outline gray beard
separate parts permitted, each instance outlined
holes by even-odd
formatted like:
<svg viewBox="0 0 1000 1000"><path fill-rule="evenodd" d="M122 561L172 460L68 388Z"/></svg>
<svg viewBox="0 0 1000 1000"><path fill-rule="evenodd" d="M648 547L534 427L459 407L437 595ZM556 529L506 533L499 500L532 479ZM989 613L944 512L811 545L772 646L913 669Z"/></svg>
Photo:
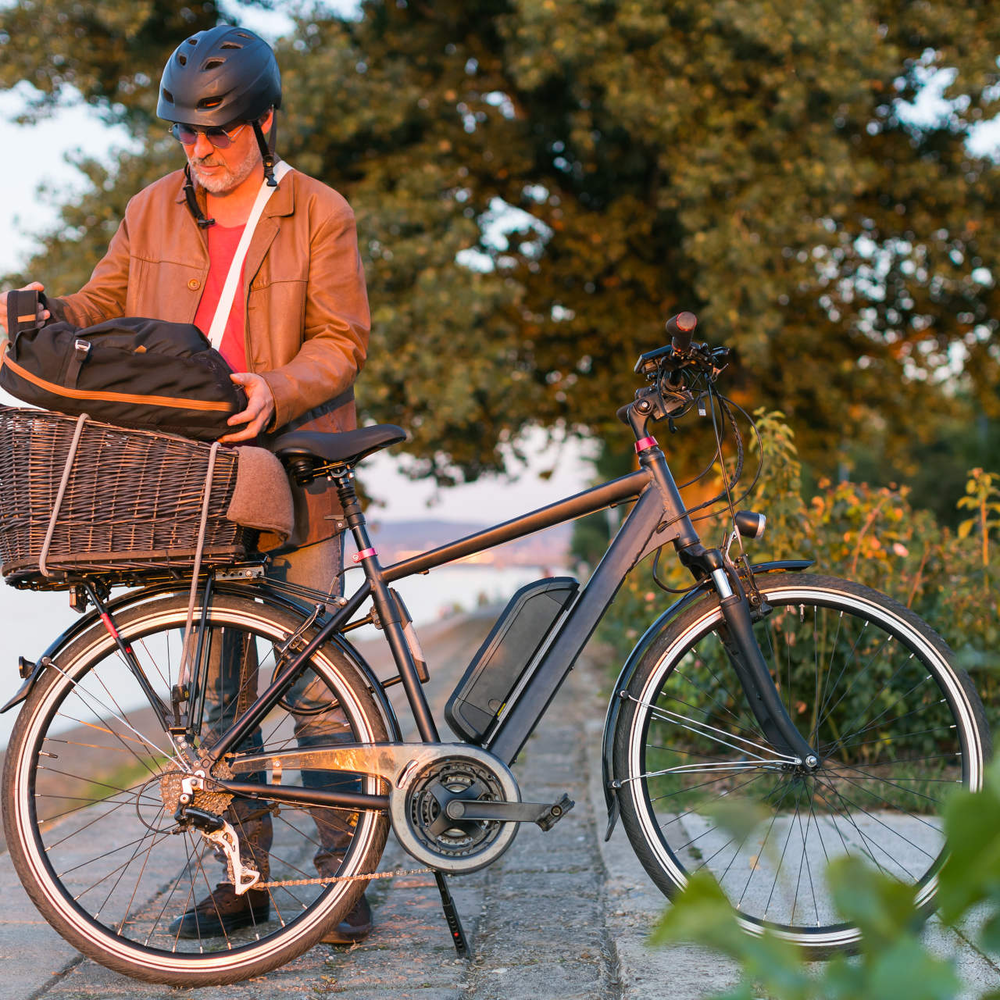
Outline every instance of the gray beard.
<svg viewBox="0 0 1000 1000"><path fill-rule="evenodd" d="M228 194L241 184L250 175L261 160L259 148L251 147L245 157L232 169L224 165L222 171L218 171L210 175L203 175L199 169L199 164L204 161L194 160L189 161L193 172L199 184L207 191L214 195L221 196ZM212 159L214 154L204 159Z"/></svg>

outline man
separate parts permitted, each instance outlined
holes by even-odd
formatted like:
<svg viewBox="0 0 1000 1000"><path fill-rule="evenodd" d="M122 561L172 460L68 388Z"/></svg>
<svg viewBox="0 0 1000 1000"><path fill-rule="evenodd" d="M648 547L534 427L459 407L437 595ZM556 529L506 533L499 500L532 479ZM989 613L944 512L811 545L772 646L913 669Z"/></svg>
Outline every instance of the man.
<svg viewBox="0 0 1000 1000"><path fill-rule="evenodd" d="M223 25L187 38L170 57L162 74L157 110L185 151L187 166L158 180L129 200L125 217L88 283L76 294L44 300L43 313L84 327L119 316L145 316L175 322L194 322L209 333L231 263L259 195L274 187L254 229L230 311L216 325L224 331L219 347L247 394L247 409L232 416L223 443L246 442L297 428L339 432L356 427L352 387L367 353L370 318L353 214L341 194L293 169L275 181L275 115L281 103L280 74L272 49L251 31ZM334 491L321 485L295 491L295 531L288 548L272 555L268 575L328 592L339 591L342 560L341 514ZM269 919L268 892L256 889L236 897L231 885L220 883L216 890L173 922L172 931L187 938L219 934ZM232 721L238 709L241 661L246 672L246 651L219 649L210 658L218 689L206 716L215 731ZM239 798L232 805L242 849L265 875L271 838L271 814ZM321 845L314 862L322 875L334 873L350 836L349 822L323 822L331 811L315 810ZM366 936L371 928L371 912L363 896L353 912L322 940L349 944ZM313 720L300 727L300 744L323 741L322 727ZM314 784L321 776L305 773L304 780Z"/></svg>

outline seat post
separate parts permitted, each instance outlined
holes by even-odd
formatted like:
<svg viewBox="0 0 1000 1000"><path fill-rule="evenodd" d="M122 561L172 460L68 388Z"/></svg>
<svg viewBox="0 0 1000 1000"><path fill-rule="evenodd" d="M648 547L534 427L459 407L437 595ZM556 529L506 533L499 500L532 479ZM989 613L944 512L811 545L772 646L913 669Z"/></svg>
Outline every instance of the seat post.
<svg viewBox="0 0 1000 1000"><path fill-rule="evenodd" d="M439 742L439 734L428 704L409 645L405 637L399 609L388 588L374 547L368 534L365 516L355 490L353 468L349 465L343 465L331 471L346 521L352 532L358 552L353 556L354 561L361 564L371 586L372 596L382 629L385 633L420 735L425 742Z"/></svg>

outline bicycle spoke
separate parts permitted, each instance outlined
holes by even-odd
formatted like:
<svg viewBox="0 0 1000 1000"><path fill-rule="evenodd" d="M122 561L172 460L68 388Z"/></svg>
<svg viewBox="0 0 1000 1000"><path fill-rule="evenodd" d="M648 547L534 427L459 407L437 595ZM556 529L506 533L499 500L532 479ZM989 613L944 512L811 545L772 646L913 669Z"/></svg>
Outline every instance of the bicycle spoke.
<svg viewBox="0 0 1000 1000"><path fill-rule="evenodd" d="M678 668L675 672L676 676L680 678L704 695L709 697L713 706L732 719L738 732L760 739L762 735L756 725L746 726L746 720L734 712L717 698L711 695L709 689L695 681L689 674ZM711 676L718 681L729 703L739 704L739 699L734 698L727 688L717 676L716 672L709 670ZM694 706L678 699L672 695L669 700L676 701L688 708L694 708ZM701 709L707 718L711 713L707 708Z"/></svg>
<svg viewBox="0 0 1000 1000"><path fill-rule="evenodd" d="M784 763L796 760L788 755L779 754L770 747L756 743L731 734L727 731L655 706L645 706L650 708L652 718L674 725L700 736L707 734L717 737L720 743L725 746L742 753L756 751L767 756L756 756L758 761L773 763Z"/></svg>
<svg viewBox="0 0 1000 1000"><path fill-rule="evenodd" d="M763 912L766 918L769 911L772 899L778 883L788 846L791 841L795 827L795 823L799 815L799 800L796 794L795 803L795 811L788 825L788 833L785 839L777 865L775 867L775 873Z"/></svg>
<svg viewBox="0 0 1000 1000"><path fill-rule="evenodd" d="M883 804L892 805L905 816L915 821L922 823L940 833L940 828L935 827L919 815L907 810L900 810L897 804L882 796L878 796L869 788L861 785L855 776L841 773L840 777L858 789L874 798L880 799ZM909 795L913 795L938 805L941 801L934 797L922 794L912 789L907 789L883 778L882 783L902 791Z"/></svg>

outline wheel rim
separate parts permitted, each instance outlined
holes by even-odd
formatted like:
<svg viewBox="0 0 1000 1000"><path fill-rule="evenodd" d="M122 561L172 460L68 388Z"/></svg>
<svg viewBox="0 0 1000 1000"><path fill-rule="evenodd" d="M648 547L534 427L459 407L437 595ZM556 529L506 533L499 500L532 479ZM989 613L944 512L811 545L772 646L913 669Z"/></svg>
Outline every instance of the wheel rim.
<svg viewBox="0 0 1000 1000"><path fill-rule="evenodd" d="M917 905L928 906L935 893L944 840L940 812L946 788L959 784L977 789L981 782L981 749L973 716L962 688L933 642L879 604L862 597L832 593L806 585L770 590L765 597L776 610L755 629L788 711L823 761L816 772L763 760L766 743L746 708L711 628L720 615L712 608L686 623L635 696L641 707L635 711L628 743L628 774L643 775L631 792L642 833L671 884L683 885L691 872L709 869L732 901L744 928L756 934L764 928L823 947L851 943L858 933L836 917L824 871L829 860L848 854L865 856L874 867L916 887Z"/></svg>
<svg viewBox="0 0 1000 1000"><path fill-rule="evenodd" d="M207 894L226 874L199 833L171 833L176 825L164 809L159 776L170 769L168 745L150 710L139 714L128 708L136 687L107 638L91 632L66 671L72 683L50 684L18 741L15 824L26 864L64 930L95 943L114 958L139 964L144 970L231 970L260 961L261 954L294 951L335 908L353 883L268 889L270 919L220 936L186 939L169 932L170 921ZM361 871L382 826L373 812L352 816L342 811L282 808L271 817L270 880L316 879L315 857L333 828L341 830L343 857L325 863L324 874L353 875ZM122 629L162 698L176 680L184 614L175 607L145 609ZM288 637L288 628L265 620L252 608L233 606L213 610L212 624L254 635L260 687L272 676L275 644ZM364 707L330 662L316 658L306 693L317 697L335 687L349 723L348 739L365 742L377 739ZM293 726L274 712L260 730L264 750L297 745ZM255 818L227 810L226 815L243 836L251 832ZM299 729L309 735L330 715L306 714ZM97 759L121 762L110 772L95 773ZM301 775L285 773L281 783L300 783ZM377 792L375 779L363 779L365 791ZM328 831L325 839L316 820Z"/></svg>

